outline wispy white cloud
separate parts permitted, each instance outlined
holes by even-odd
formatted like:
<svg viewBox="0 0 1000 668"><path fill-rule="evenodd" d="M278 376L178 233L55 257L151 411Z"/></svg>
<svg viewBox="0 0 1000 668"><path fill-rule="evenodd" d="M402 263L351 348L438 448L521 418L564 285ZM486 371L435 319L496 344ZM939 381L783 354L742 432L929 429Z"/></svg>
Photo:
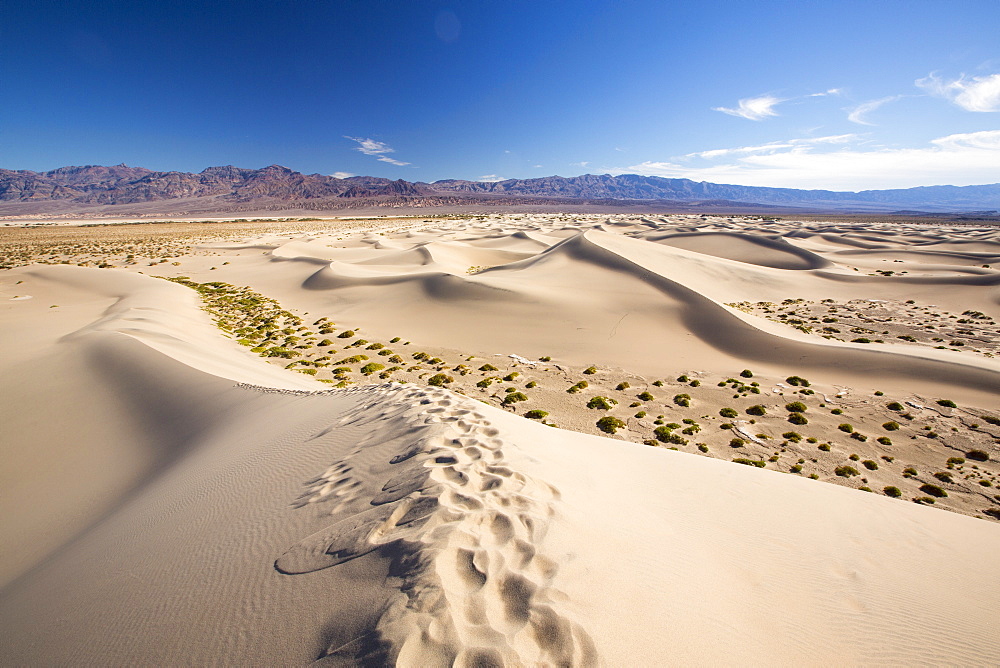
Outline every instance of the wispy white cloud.
<svg viewBox="0 0 1000 668"><path fill-rule="evenodd" d="M671 161L649 161L623 168L608 170L614 173L634 173L721 183L761 186L855 190L910 187L925 185L971 185L997 182L1000 159L1000 129L978 132L947 135L916 148L894 148L863 145L834 147L837 141L825 146L813 143L782 142L791 146L759 152L736 149L713 156L731 158L716 164L701 166Z"/></svg>
<svg viewBox="0 0 1000 668"><path fill-rule="evenodd" d="M758 96L760 97L739 99L737 108L716 107L712 109L731 115L758 121L769 117L778 115L774 110L775 106L785 100L768 95Z"/></svg>
<svg viewBox="0 0 1000 668"><path fill-rule="evenodd" d="M934 72L926 77L915 81L915 85L933 95L948 99L960 107L968 111L979 112L1000 112L1000 73L979 77L967 77L963 75L957 79L949 81L938 77Z"/></svg>
<svg viewBox="0 0 1000 668"><path fill-rule="evenodd" d="M873 126L875 124L865 119L866 115L874 111L885 104L899 99L903 96L897 95L880 98L862 103L848 110L848 120L857 124Z"/></svg>
<svg viewBox="0 0 1000 668"><path fill-rule="evenodd" d="M836 88L832 88L824 92L811 94L806 97L821 97L839 95L843 93L842 89Z"/></svg>
<svg viewBox="0 0 1000 668"><path fill-rule="evenodd" d="M541 168L544 166L540 164L535 164L537 165L533 165L533 168Z"/></svg>
<svg viewBox="0 0 1000 668"><path fill-rule="evenodd" d="M858 139L858 134L844 134L812 138L799 138L753 146L749 146L720 149L715 149L687 154L683 157L713 159L729 155L742 154L765 153L778 151L798 146L824 144L843 144Z"/></svg>
<svg viewBox="0 0 1000 668"><path fill-rule="evenodd" d="M506 180L504 177L493 174L481 176L476 181L485 182L497 182L501 181Z"/></svg>
<svg viewBox="0 0 1000 668"><path fill-rule="evenodd" d="M331 174L332 177L340 179L348 178L356 175L348 172L339 171Z"/></svg>
<svg viewBox="0 0 1000 668"><path fill-rule="evenodd" d="M354 150L359 151L366 155L377 156L376 160L399 166L404 166L412 163L400 161L383 154L395 153L395 150L383 142L367 138L344 136L344 138L358 143Z"/></svg>
<svg viewBox="0 0 1000 668"><path fill-rule="evenodd" d="M582 168L583 168L587 167L590 163L590 161L581 161L579 162L569 163L573 166L578 166Z"/></svg>

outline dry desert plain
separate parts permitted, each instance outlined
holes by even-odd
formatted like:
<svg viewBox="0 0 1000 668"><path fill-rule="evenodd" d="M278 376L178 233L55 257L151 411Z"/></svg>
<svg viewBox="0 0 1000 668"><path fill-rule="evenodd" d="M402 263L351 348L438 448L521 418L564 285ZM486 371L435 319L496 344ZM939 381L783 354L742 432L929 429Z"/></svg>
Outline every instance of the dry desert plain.
<svg viewBox="0 0 1000 668"><path fill-rule="evenodd" d="M7 665L729 665L996 665L1000 660L1000 464L1000 228L907 223L807 222L704 216L488 215L464 217L7 227L0 230L0 446L0 663Z"/></svg>

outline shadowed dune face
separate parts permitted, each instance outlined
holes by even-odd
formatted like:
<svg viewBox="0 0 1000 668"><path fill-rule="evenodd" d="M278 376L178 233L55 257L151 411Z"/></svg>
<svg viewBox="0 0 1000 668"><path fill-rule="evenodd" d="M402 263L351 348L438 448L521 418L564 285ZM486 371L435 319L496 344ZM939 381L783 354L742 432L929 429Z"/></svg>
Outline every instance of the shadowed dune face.
<svg viewBox="0 0 1000 668"><path fill-rule="evenodd" d="M675 247L714 256L762 266L788 270L807 269L815 269L829 266L831 262L811 252L795 247L780 239L731 233L689 233L685 234L652 234L645 236L648 240Z"/></svg>

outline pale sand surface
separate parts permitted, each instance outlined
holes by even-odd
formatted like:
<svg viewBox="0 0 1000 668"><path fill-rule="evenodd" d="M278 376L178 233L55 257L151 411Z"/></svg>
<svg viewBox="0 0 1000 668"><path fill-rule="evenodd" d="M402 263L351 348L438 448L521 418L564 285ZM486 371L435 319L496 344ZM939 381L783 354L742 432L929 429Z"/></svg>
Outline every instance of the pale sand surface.
<svg viewBox="0 0 1000 668"><path fill-rule="evenodd" d="M737 219L499 216L469 220L352 222L330 230L317 223L282 229L223 228L197 235L199 245L116 226L116 239L99 247L90 236L1 238L8 267L32 259L90 267L29 264L0 272L0 420L5 464L0 470L0 663L43 665L356 665L709 665L782 664L996 665L1000 652L994 621L1000 609L1000 526L983 511L1000 508L998 399L1000 390L996 321L1000 316L1000 233L996 229L785 223ZM202 311L198 293L153 275L248 286L286 310L268 341L231 318L251 302ZM659 415L690 430L672 452L653 435ZM623 421L614 438L600 437L594 421L607 414ZM295 353L270 365L249 349L275 346ZM802 401L807 425L788 424L785 403ZM560 430L522 416L543 408ZM852 326L885 343L851 343ZM605 410L585 407L594 395L616 400ZM718 411L731 405L739 415L728 430ZM336 362L357 353L364 359L335 374ZM837 424L848 421L868 438L850 438ZM436 373L461 393L425 384ZM932 484L948 494L933 500L918 488ZM765 470L724 461L735 457L758 461ZM887 484L902 488L902 500L880 494ZM811 379L809 389L787 383L793 374ZM862 471L846 478L832 472L844 464ZM753 403L767 407L764 417L746 414ZM527 396L504 404L509 387ZM670 398L688 393L689 408ZM363 363L384 364L365 376Z"/></svg>

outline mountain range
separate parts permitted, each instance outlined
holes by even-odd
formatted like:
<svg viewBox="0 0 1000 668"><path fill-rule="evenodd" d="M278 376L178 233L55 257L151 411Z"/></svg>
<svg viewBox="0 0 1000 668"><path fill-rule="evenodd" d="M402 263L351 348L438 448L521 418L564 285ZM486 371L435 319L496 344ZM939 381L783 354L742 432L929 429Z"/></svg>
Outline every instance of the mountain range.
<svg viewBox="0 0 1000 668"><path fill-rule="evenodd" d="M444 180L428 183L363 176L340 178L318 174L304 174L276 165L254 170L230 166L210 167L198 173L156 171L124 165L64 167L45 172L0 169L0 213L11 215L45 211L76 211L125 209L135 205L175 200L189 209L228 211L258 209L302 208L316 210L388 206L524 205L598 203L605 206L670 205L797 209L813 211L894 212L978 212L995 215L1000 208L1000 183L958 187L949 185L854 192L742 186L629 174L511 179L494 182Z"/></svg>

